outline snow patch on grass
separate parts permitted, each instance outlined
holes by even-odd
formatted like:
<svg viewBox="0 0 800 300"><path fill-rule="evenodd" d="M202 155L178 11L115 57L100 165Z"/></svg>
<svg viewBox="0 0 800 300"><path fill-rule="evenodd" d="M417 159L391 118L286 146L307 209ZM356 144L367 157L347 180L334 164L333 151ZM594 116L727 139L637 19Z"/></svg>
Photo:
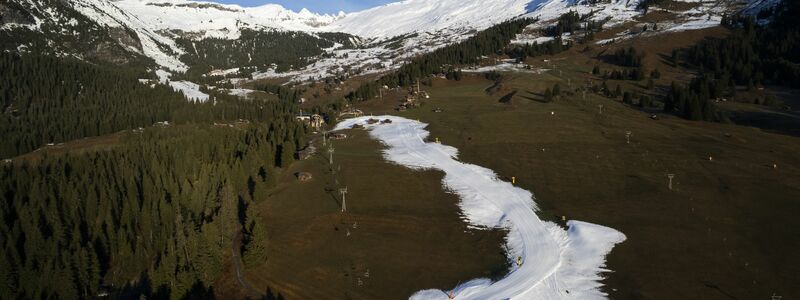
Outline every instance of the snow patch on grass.
<svg viewBox="0 0 800 300"><path fill-rule="evenodd" d="M362 125L370 131L370 135L388 146L383 155L388 161L414 169L437 169L446 173L442 183L447 189L456 193L460 198L459 206L471 225L482 228L506 228L509 232L506 241L509 262L512 266L507 276L495 282L484 278L471 280L449 291L433 289L420 291L412 295L410 299L447 299L451 292L459 299L603 299L606 295L600 289L606 254L610 252L614 245L625 240L625 235L608 227L577 221L568 221L566 231L553 222L542 221L535 213L537 209L532 193L499 179L492 170L475 165L464 163L457 160L458 150L453 147L425 141L429 134L425 129L427 124L395 116L368 117L345 120L336 125L335 130L347 129L356 124ZM388 124L367 124L370 118L393 120ZM518 256L522 263L517 265Z"/></svg>
<svg viewBox="0 0 800 300"><path fill-rule="evenodd" d="M182 92L187 99L191 101L204 102L208 101L210 97L209 95L200 91L200 87L198 84L188 81L170 81L169 79L172 74L164 70L156 70L156 75L158 76L160 84L168 84L173 90L177 91Z"/></svg>

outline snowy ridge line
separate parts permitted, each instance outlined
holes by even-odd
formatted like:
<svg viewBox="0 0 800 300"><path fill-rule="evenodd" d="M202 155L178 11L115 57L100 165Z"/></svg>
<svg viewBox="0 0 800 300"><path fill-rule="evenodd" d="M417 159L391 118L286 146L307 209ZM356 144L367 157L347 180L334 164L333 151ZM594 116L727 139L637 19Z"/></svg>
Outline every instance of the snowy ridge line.
<svg viewBox="0 0 800 300"><path fill-rule="evenodd" d="M345 120L339 123L334 130L348 129L357 124L365 126L373 137L389 147L384 152L384 158L391 162L414 169L437 169L445 172L443 183L446 188L456 193L460 199L459 206L472 226L487 228L505 228L509 230L506 241L511 268L508 275L496 282L484 278L471 280L449 291L433 289L420 291L412 295L410 299L449 299L449 294L453 293L456 299L604 299L607 295L600 290L606 255L610 252L614 245L625 240L625 235L611 228L579 221L568 221L568 230L564 230L555 223L543 221L534 213L537 209L531 192L499 180L493 170L457 161L457 148L435 143L426 143L425 138L430 134L425 129L427 124L395 116L366 117ZM393 121L386 124L367 124L370 118ZM517 266L518 256L523 263Z"/></svg>
<svg viewBox="0 0 800 300"><path fill-rule="evenodd" d="M392 3L349 14L325 27L329 31L340 31L363 37L383 39L415 32L434 32L445 29L460 28L485 29L497 23L520 16L528 12L526 8L532 1L526 0L480 1L449 0L408 0Z"/></svg>
<svg viewBox="0 0 800 300"><path fill-rule="evenodd" d="M304 9L299 12L295 12L277 4L269 4L253 7L243 7L238 5L201 1L175 0L119 0L114 3L122 9L135 14L157 31L162 30L178 30L189 33L196 33L198 38L209 38L238 39L242 29L295 31L308 32L320 32L321 28L333 22L346 16L342 11L336 15L327 15L316 14Z"/></svg>
<svg viewBox="0 0 800 300"><path fill-rule="evenodd" d="M140 40L141 49L128 47L130 50L151 58L160 66L175 72L185 72L189 67L180 59L183 53L192 49L182 49L175 40L179 35L195 40L206 38L239 39L243 30L301 32L314 35L325 32L341 32L357 36L359 47L352 49L333 47L322 50L328 55L314 58L315 64L280 73L270 69L254 75L258 78L287 78L294 82L304 82L339 75L354 76L388 72L398 68L414 56L465 40L480 31L507 20L523 17L534 18L540 20L528 28L531 33L554 24L562 13L573 10L583 15L590 14L593 21L607 20L606 29L635 20L643 13L636 7L640 0L612 0L592 5L573 0L497 0L493 1L463 0L407 0L348 14L322 15L305 10L295 12L274 4L268 4L256 7L247 7L203 1L174 0L65 0L77 10L102 26L130 28ZM674 11L675 19L659 22L659 30L636 34L626 34L595 43L604 44L617 40L668 32L701 29L718 25L722 15L729 7L712 1L675 0L679 2L698 3L698 7L685 11ZM548 39L537 34L520 35L513 43L543 42ZM778 0L745 0L749 3L773 2ZM392 43L392 37L407 36Z"/></svg>

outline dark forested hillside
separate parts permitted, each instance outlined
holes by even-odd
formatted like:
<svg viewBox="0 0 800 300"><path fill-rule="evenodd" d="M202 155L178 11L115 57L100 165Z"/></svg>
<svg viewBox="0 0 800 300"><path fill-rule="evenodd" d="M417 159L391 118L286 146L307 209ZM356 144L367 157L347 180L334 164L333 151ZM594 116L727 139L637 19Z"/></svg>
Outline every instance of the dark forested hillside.
<svg viewBox="0 0 800 300"><path fill-rule="evenodd" d="M5 158L31 151L45 144L110 133L126 129L149 126L156 122L169 121L180 123L195 122L207 122L224 119L233 120L241 118L256 121L269 120L280 113L292 111L293 103L289 101L267 105L256 102L245 102L232 97L218 98L216 103L190 103L182 95L163 85L152 86L140 83L137 79L149 77L142 69L114 68L91 65L75 60L54 58L49 56L29 55L22 56L4 53L0 55L0 134L4 139L0 151L0 157Z"/></svg>
<svg viewBox="0 0 800 300"><path fill-rule="evenodd" d="M800 87L800 22L797 17L800 13L800 4L796 1L783 1L776 6L758 15L767 18L768 23L761 24L752 16L739 15L724 18L722 24L732 31L727 37L720 39L707 39L684 52L687 66L699 69L701 74L686 87L681 87L673 84L670 92L665 99L665 111L675 113L689 119L710 121L722 119L714 105L715 100L724 97L735 97L737 86L745 85L749 91L757 85L764 85L768 84ZM679 52L674 52L672 61L677 64L681 56Z"/></svg>
<svg viewBox="0 0 800 300"><path fill-rule="evenodd" d="M800 19L800 1L782 1L778 6L768 10L769 14L762 14L770 22L765 25L760 25L752 16L736 16L723 19L723 25L731 29L731 34L723 39L711 39L695 46L687 51L687 59L689 64L699 67L702 71L711 73L725 84L747 85L751 86L759 84L779 84L800 87Z"/></svg>
<svg viewBox="0 0 800 300"><path fill-rule="evenodd" d="M244 245L235 251L249 262L262 262L266 259L264 227L256 213L247 209L255 200L265 198L264 191L274 184L277 174L294 160L295 150L304 145L308 129L294 120L297 93L277 87L278 101L244 101L236 97L210 91L214 99L205 103L190 102L167 86L138 81L150 76L142 69L108 67L65 58L29 54L21 55L0 53L0 134L3 138L0 156L9 157L34 150L44 144L106 134L139 127L144 129L124 132L120 141L108 149L61 154L36 153L37 159L20 158L3 162L0 166L0 280L0 299L88 299L108 291L113 297L205 298L210 291L210 284L220 275L225 259L230 257L234 238L241 235ZM171 126L150 126L160 121L170 121Z"/></svg>
<svg viewBox="0 0 800 300"><path fill-rule="evenodd" d="M289 119L278 118L268 123L237 128L202 126L156 128L130 134L122 144L109 151L85 154L45 157L37 163L18 162L0 167L0 245L2 249L0 257L0 299L91 299L101 291L108 290L114 295L139 295L179 298L192 291L205 291L221 272L225 257L229 257L233 239L241 227L248 243L243 256L264 262L266 255L263 250L264 237L253 231L263 227L259 218L246 208L255 199L264 198L264 191L274 183L278 165L287 163L279 160L281 148L295 148L304 131Z"/></svg>
<svg viewBox="0 0 800 300"><path fill-rule="evenodd" d="M346 47L354 47L348 34L328 33L315 36L300 32L258 31L243 29L240 38L235 40L210 38L200 40L178 39L177 41L182 48L186 49L186 53L182 58L191 68L187 76L198 76L206 73L213 69L225 69L244 66L255 67L259 70L264 70L275 66L277 71L281 72L286 71L293 67L303 67L311 62L312 58L324 54L323 48L329 48L339 43Z"/></svg>

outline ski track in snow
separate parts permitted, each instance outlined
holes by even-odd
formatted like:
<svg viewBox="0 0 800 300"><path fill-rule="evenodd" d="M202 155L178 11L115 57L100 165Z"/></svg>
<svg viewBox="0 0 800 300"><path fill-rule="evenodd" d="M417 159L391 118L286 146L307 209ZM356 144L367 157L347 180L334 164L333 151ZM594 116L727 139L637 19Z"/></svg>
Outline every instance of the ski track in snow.
<svg viewBox="0 0 800 300"><path fill-rule="evenodd" d="M484 278L471 280L449 291L433 289L420 291L412 295L410 299L447 299L450 292L454 293L456 299L604 299L607 295L600 290L606 254L610 252L614 245L625 240L625 235L611 228L579 221L567 221L568 230L564 230L555 223L543 221L534 213L537 209L531 192L499 180L493 170L457 161L457 148L436 143L424 142L429 133L425 128L427 124L395 116L369 116L345 120L337 124L335 130L349 129L355 124L361 124L370 131L370 135L388 146L383 155L388 161L414 169L437 169L445 172L443 186L460 197L460 208L471 225L483 228L505 228L510 230L506 240L511 268L505 277L495 282ZM390 124L366 124L370 118L392 120ZM517 257L522 257L523 264L518 267L516 263Z"/></svg>

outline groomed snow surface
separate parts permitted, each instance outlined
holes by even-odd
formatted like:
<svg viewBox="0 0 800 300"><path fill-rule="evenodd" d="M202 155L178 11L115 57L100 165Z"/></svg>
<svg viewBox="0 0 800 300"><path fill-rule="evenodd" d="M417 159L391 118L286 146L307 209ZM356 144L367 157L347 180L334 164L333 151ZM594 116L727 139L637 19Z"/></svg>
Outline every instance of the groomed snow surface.
<svg viewBox="0 0 800 300"><path fill-rule="evenodd" d="M458 161L456 148L436 143L424 142L429 133L425 128L427 124L395 116L369 116L345 120L336 125L335 131L351 128L355 124L360 124L369 130L371 136L388 146L383 155L388 161L414 169L435 169L445 172L443 186L460 197L459 206L470 225L482 228L506 228L509 232L506 241L509 261L512 266L508 275L495 283L487 279L473 279L448 291L434 289L420 291L412 295L410 299L447 299L451 291L457 299L604 299L607 295L600 290L605 257L615 245L627 239L624 234L608 227L577 221L568 221L569 230L564 230L555 223L542 221L535 213L537 209L531 192L514 186L510 183L499 180L492 170ZM370 118L392 120L389 124L366 124ZM516 263L518 256L524 262L518 267Z"/></svg>

